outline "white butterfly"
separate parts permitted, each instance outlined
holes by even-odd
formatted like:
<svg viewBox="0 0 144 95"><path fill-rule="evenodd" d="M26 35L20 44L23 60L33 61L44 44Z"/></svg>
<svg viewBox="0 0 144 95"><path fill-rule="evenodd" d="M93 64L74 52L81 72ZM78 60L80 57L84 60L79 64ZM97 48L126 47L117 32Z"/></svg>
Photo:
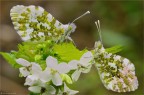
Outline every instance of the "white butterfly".
<svg viewBox="0 0 144 95"><path fill-rule="evenodd" d="M100 42L103 40L95 42L95 53L94 58L95 56L96 67L99 73L101 80L106 88L113 91L120 92L127 92L136 90L138 87L138 81L136 76L135 75L135 68L133 64L133 63L130 62L127 58L121 57L121 56L106 52L105 48L104 48L102 43ZM100 26L99 22L100 21L96 22L97 27L99 31L99 33L101 32L100 30ZM101 35L100 34L100 39L101 39Z"/></svg>
<svg viewBox="0 0 144 95"><path fill-rule="evenodd" d="M72 23L68 24L63 24L61 23L57 20L49 13L42 8L43 7L31 5L29 6L18 5L16 6L15 6L11 9L10 14L12 20L14 25L14 27L17 31L18 33L24 41L30 40L34 41L33 40L37 41L42 40L52 40L58 42L58 41L62 42L63 41L67 38L69 37L70 33L74 32L76 27L74 23L73 22L80 18L75 19ZM88 13L89 13L89 11L84 14L84 15Z"/></svg>

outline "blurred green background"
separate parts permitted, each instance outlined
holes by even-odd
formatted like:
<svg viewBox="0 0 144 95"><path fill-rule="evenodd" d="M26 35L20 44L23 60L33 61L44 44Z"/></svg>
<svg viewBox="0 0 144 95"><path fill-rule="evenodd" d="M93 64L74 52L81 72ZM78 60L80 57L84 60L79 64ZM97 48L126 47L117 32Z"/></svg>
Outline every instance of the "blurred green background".
<svg viewBox="0 0 144 95"><path fill-rule="evenodd" d="M139 87L136 91L132 92L124 93L118 93L107 90L103 85L100 79L95 67L93 67L91 71L87 74L83 74L79 80L70 87L74 89L81 91L78 95L144 95L144 63L143 59L144 49L143 45L144 37L143 33L144 27L143 29L144 23L144 2L141 0L97 0L50 0L52 1L44 0L38 0L40 1L32 0L15 0L17 1L11 0L0 0L1 5L0 16L0 47L1 51L9 52L12 50L17 50L17 44L22 42L20 38L14 29L10 17L10 10L13 6L18 5L36 5L41 6L49 12L58 20L64 24L70 23L71 22L80 15L88 10L92 13L84 17L75 22L77 28L75 32L71 35L79 49L82 49L86 47L90 50L93 49L94 43L98 39L98 35L96 26L95 26L94 22L99 19L101 22L101 26L103 42L105 47L110 47L116 45L123 45L124 47L123 51L118 54L129 59L134 63L136 70L136 74L138 78L139 82ZM13 68L0 56L0 76L1 82L0 91L4 93L5 92L9 92L15 95L28 95L27 87L23 86L24 82L24 78L18 78L19 71ZM12 95L10 94L4 94L7 95Z"/></svg>

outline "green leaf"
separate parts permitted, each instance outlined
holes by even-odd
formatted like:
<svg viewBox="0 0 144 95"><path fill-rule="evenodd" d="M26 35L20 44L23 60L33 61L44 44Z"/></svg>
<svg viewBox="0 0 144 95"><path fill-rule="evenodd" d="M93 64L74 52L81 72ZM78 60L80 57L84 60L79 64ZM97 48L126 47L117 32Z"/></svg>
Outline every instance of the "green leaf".
<svg viewBox="0 0 144 95"><path fill-rule="evenodd" d="M119 52L122 51L123 47L124 46L118 45L116 46L114 46L106 49L107 52L112 53L114 54Z"/></svg>
<svg viewBox="0 0 144 95"><path fill-rule="evenodd" d="M7 62L11 64L14 68L19 68L20 66L20 65L16 63L15 59L16 59L14 55L10 53L0 52L0 54L4 57Z"/></svg>
<svg viewBox="0 0 144 95"><path fill-rule="evenodd" d="M39 64L44 69L46 66L45 61L48 55L49 57L49 55L53 56L53 52L54 53L51 48L51 47L53 43L50 41L41 41L36 42L23 42L22 44L18 44L18 50L17 52L15 51L10 52L15 56L16 60L18 58L22 58L29 61L30 62L35 62Z"/></svg>
<svg viewBox="0 0 144 95"><path fill-rule="evenodd" d="M40 95L42 94L38 93L29 92L29 95Z"/></svg>
<svg viewBox="0 0 144 95"><path fill-rule="evenodd" d="M55 44L53 48L53 51L57 53L55 54L59 54L57 55L59 56L61 61L64 61L69 62L71 60L79 60L82 55L86 52L89 51L85 49L81 51L76 48L77 47L72 44L74 43L63 43L61 44Z"/></svg>

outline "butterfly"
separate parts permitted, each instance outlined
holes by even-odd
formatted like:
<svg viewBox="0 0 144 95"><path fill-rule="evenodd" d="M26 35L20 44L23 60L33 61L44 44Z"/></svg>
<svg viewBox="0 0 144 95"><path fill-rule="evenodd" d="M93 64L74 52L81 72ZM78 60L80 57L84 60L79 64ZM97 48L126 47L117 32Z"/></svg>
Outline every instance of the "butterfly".
<svg viewBox="0 0 144 95"><path fill-rule="evenodd" d="M72 23L67 24L63 24L54 18L49 12L45 11L42 7L38 6L30 5L31 6L16 5L18 6L14 6L10 11L10 14L14 27L17 31L17 32L21 37L23 41L27 41L28 40L32 41L47 40L52 40L56 42L61 42L65 40L67 36L68 39L70 34L70 33L74 32L76 28L75 24L73 22L79 18L75 19ZM89 13L88 11L86 14Z"/></svg>
<svg viewBox="0 0 144 95"><path fill-rule="evenodd" d="M110 90L117 92L128 92L136 90L138 87L138 82L137 78L135 74L135 69L134 65L129 59L122 57L119 55L114 54L110 53L107 52L103 46L101 36L99 33L100 37L100 41L95 42L95 54L94 54L96 65L95 65L97 69L100 76L100 78L105 87ZM100 34L101 31L100 30L100 24L99 19L96 23L96 25Z"/></svg>

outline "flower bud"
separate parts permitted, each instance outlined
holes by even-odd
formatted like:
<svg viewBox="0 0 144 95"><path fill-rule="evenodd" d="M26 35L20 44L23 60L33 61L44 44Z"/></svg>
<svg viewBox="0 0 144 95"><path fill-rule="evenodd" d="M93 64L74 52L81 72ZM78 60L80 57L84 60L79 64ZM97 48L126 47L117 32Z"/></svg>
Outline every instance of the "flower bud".
<svg viewBox="0 0 144 95"><path fill-rule="evenodd" d="M35 55L34 59L36 60L34 61L37 61L43 58L42 57L41 55Z"/></svg>
<svg viewBox="0 0 144 95"><path fill-rule="evenodd" d="M72 84L72 80L71 79L67 74L61 74L61 76L62 80L67 82L68 84Z"/></svg>

